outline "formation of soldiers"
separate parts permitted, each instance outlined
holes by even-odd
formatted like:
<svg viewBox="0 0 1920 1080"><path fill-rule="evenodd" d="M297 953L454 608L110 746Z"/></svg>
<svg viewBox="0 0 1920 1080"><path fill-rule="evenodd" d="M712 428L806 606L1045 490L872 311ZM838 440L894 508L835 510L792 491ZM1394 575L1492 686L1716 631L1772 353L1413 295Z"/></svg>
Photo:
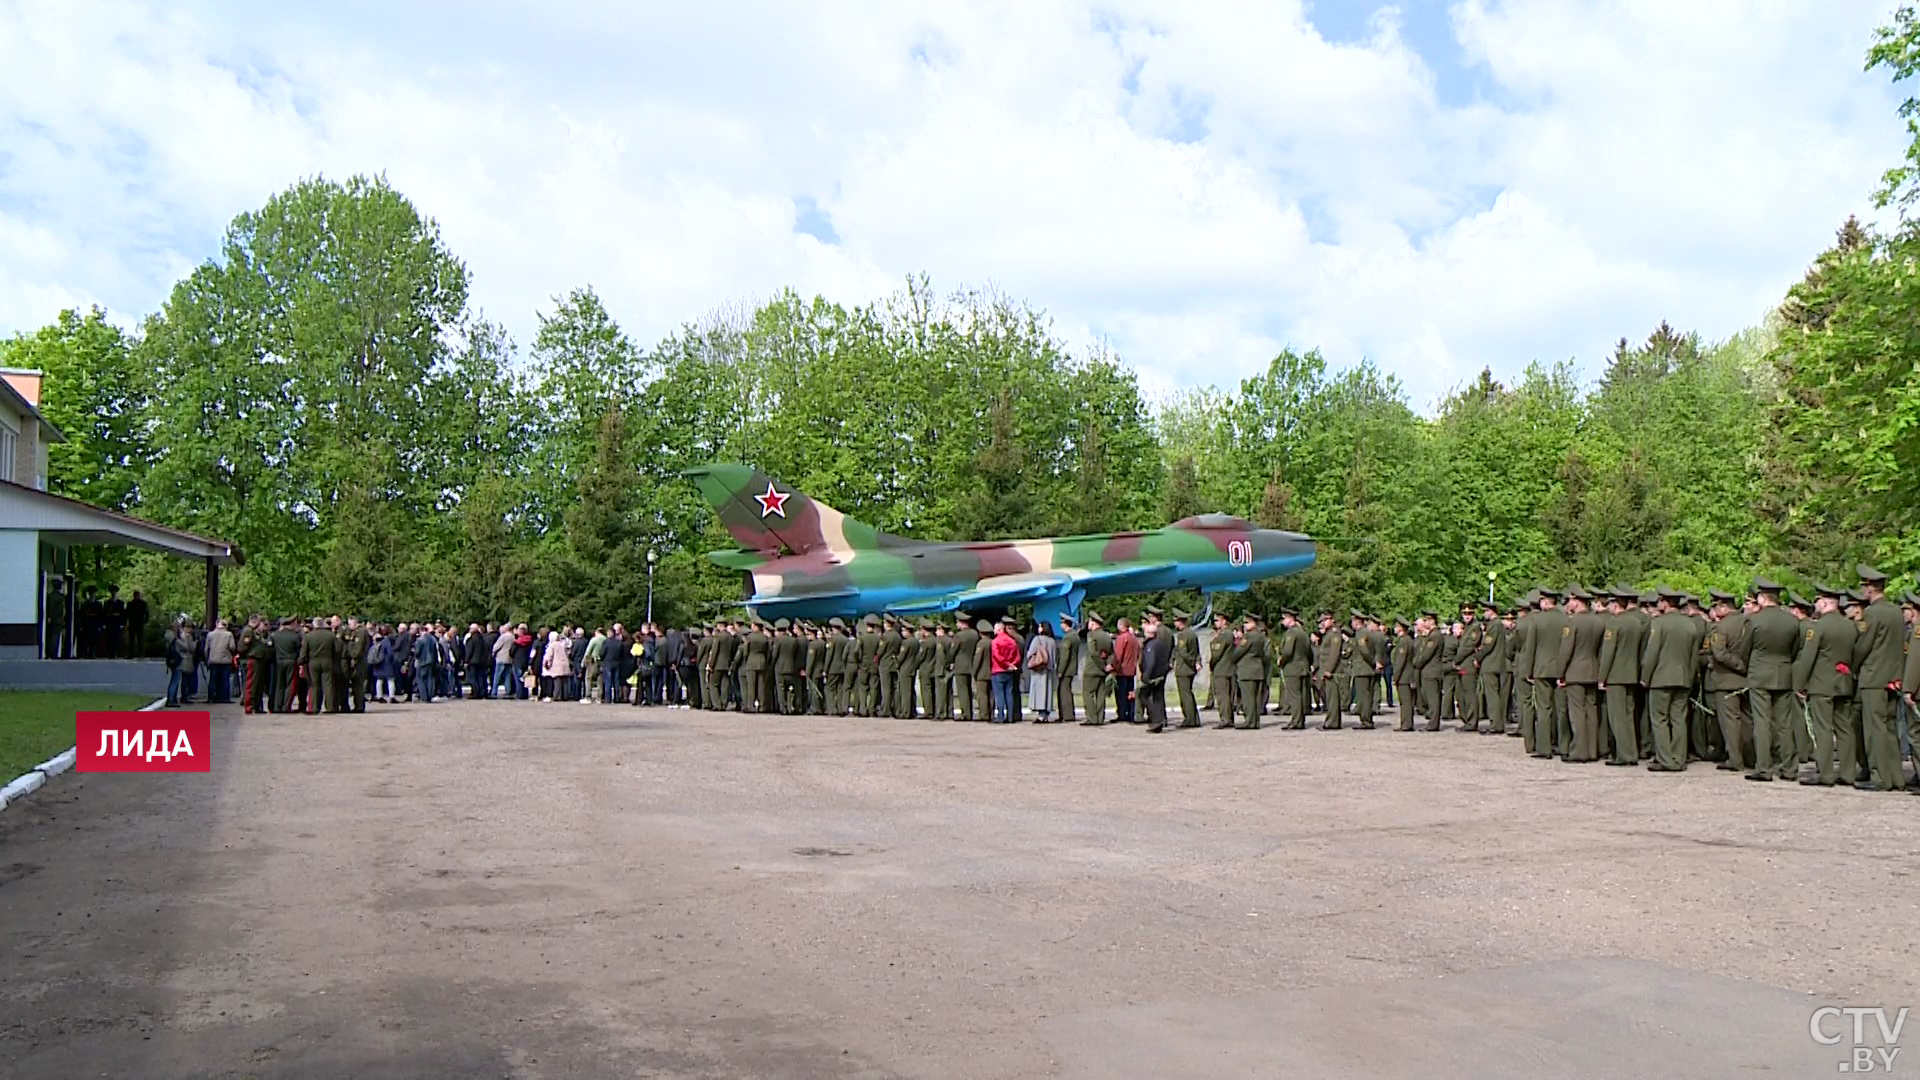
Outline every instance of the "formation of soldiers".
<svg viewBox="0 0 1920 1080"><path fill-rule="evenodd" d="M1795 780L1807 785L1920 791L1905 779L1899 718L1920 685L1920 596L1886 597L1886 575L1862 565L1858 590L1820 586L1811 601L1763 578L1744 597L1712 590L1705 599L1667 588L1536 588L1516 603L1468 602L1451 621L1434 611L1389 620L1354 609L1344 620L1322 612L1312 625L1288 609L1271 636L1261 615L1213 616L1213 633L1204 650L1186 612L1175 610L1170 628L1150 606L1140 622L1149 643L1164 634L1171 650L1165 675L1116 663L1127 651L1097 612L1059 620L1050 722L1109 723L1109 716L1159 729L1202 726L1194 682L1204 670L1215 727L1255 731L1271 713L1295 731L1320 714L1322 729L1374 728L1384 712L1397 711L1396 732L1444 730L1516 737L1534 758L1678 772L1702 762L1760 781ZM758 712L987 720L991 625L961 616L954 621L869 616L853 628L836 618L824 625L728 620L695 630L700 707ZM1176 724L1150 714L1155 697L1179 709Z"/></svg>

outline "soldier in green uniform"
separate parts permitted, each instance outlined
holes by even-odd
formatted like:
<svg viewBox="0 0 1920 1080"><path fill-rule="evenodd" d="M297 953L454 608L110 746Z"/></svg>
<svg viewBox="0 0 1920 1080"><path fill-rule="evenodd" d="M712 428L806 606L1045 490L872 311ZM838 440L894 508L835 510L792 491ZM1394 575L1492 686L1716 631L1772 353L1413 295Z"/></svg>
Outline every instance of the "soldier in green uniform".
<svg viewBox="0 0 1920 1080"><path fill-rule="evenodd" d="M1456 621L1450 624L1443 625L1439 631L1441 687L1438 716L1434 718L1436 731L1445 720L1455 718L1460 684L1459 660L1463 627Z"/></svg>
<svg viewBox="0 0 1920 1080"><path fill-rule="evenodd" d="M1793 691L1793 666L1801 639L1798 621L1779 603L1783 586L1764 578L1756 578L1754 585L1759 608L1748 620L1752 640L1747 677L1749 702L1753 710L1754 746L1754 768L1745 774L1748 780L1766 781L1792 778L1798 770L1790 724L1805 723Z"/></svg>
<svg viewBox="0 0 1920 1080"><path fill-rule="evenodd" d="M703 669L708 684L703 688L703 700L709 703L709 708L718 711L727 709L733 704L732 673L738 642L734 629L730 624L722 624L711 637L707 660Z"/></svg>
<svg viewBox="0 0 1920 1080"><path fill-rule="evenodd" d="M929 719L936 719L936 681L938 677L940 648L931 623L923 619L919 624L916 672L918 683L918 702L920 715Z"/></svg>
<svg viewBox="0 0 1920 1080"><path fill-rule="evenodd" d="M1189 626L1189 614L1175 607L1173 614L1172 670L1182 719L1178 726L1182 728L1196 728L1201 726L1197 702L1193 689L1200 662L1200 649L1197 633Z"/></svg>
<svg viewBox="0 0 1920 1080"><path fill-rule="evenodd" d="M769 711L785 715L799 711L794 700L803 693L800 685L801 658L802 654L799 639L792 634L790 620L780 617L774 623L769 645L774 683L773 704Z"/></svg>
<svg viewBox="0 0 1920 1080"><path fill-rule="evenodd" d="M1920 647L1916 647L1916 642L1920 642L1920 596L1909 590L1901 597L1901 606L1908 625L1910 636L1906 644L1906 659L1899 698L1908 705L1910 754L1914 757L1917 777L1907 785L1909 792L1920 794L1920 724L1914 724L1914 693L1920 686Z"/></svg>
<svg viewBox="0 0 1920 1080"><path fill-rule="evenodd" d="M772 673L771 640L763 630L764 624L757 618L753 618L742 644L744 659L741 666L741 694L743 712L764 713L776 711L772 689L773 677Z"/></svg>
<svg viewBox="0 0 1920 1080"><path fill-rule="evenodd" d="M828 715L828 675L830 664L831 639L818 625L809 624L804 674L809 692L809 712L814 715Z"/></svg>
<svg viewBox="0 0 1920 1080"><path fill-rule="evenodd" d="M901 643L896 620L891 615L882 619L882 625L878 636L879 646L876 669L877 691L874 715L884 717L896 714L897 685L900 662Z"/></svg>
<svg viewBox="0 0 1920 1080"><path fill-rule="evenodd" d="M1635 613L1627 610L1625 602L1630 598L1637 608L1637 594L1615 588L1609 603L1599 664L1602 680L1599 688L1603 696L1612 745L1606 764L1613 766L1631 766L1639 761L1639 739L1636 723L1636 693L1642 682L1640 663L1644 644L1644 633Z"/></svg>
<svg viewBox="0 0 1920 1080"><path fill-rule="evenodd" d="M932 642L931 679L931 719L942 721L951 720L953 715L951 694L953 667L955 651L954 640L945 624L936 621Z"/></svg>
<svg viewBox="0 0 1920 1080"><path fill-rule="evenodd" d="M1345 635L1330 613L1322 612L1319 618L1320 638L1315 648L1314 679L1324 703L1322 730L1336 730L1342 727L1346 696L1340 684L1345 680L1344 665L1348 653Z"/></svg>
<svg viewBox="0 0 1920 1080"><path fill-rule="evenodd" d="M1535 721L1534 699L1536 682L1533 673L1537 655L1537 619L1541 597L1538 589L1533 589L1524 597L1521 614L1516 618L1513 636L1513 667L1515 710L1525 752L1530 755L1536 752L1539 739Z"/></svg>
<svg viewBox="0 0 1920 1080"><path fill-rule="evenodd" d="M281 619L278 626L270 636L273 662L273 686L272 708L275 713L286 713L292 710L292 688L299 668L302 640L302 634L296 627L296 619Z"/></svg>
<svg viewBox="0 0 1920 1080"><path fill-rule="evenodd" d="M1425 731L1437 731L1441 729L1441 701L1444 682L1443 675L1443 643L1437 612L1422 611L1422 624L1415 646L1412 664L1419 689L1419 713L1427 719Z"/></svg>
<svg viewBox="0 0 1920 1080"><path fill-rule="evenodd" d="M1850 697L1852 663L1859 630L1838 610L1842 591L1823 585L1816 585L1815 619L1801 624L1803 636L1793 668L1793 685L1810 722L1816 775L1801 780L1801 784L1832 787L1851 780L1856 766L1851 716L1836 708L1836 701Z"/></svg>
<svg viewBox="0 0 1920 1080"><path fill-rule="evenodd" d="M1075 704L1075 684L1079 674L1079 659L1084 640L1075 629L1073 616L1062 613L1058 621L1058 635L1052 673L1056 722L1074 722L1078 719Z"/></svg>
<svg viewBox="0 0 1920 1080"><path fill-rule="evenodd" d="M1886 575L1863 564L1857 568L1866 605L1862 615L1863 630L1855 646L1853 665L1871 780L1854 786L1869 790L1892 791L1902 788L1903 774L1897 730L1897 707L1904 670L1904 648L1908 634L1901 612L1885 596Z"/></svg>
<svg viewBox="0 0 1920 1080"><path fill-rule="evenodd" d="M1236 647L1239 655L1236 660L1235 674L1244 720L1235 727L1253 731L1259 728L1265 702L1264 686L1267 674L1267 638L1261 627L1261 618L1249 612L1244 618L1240 643Z"/></svg>
<svg viewBox="0 0 1920 1080"><path fill-rule="evenodd" d="M1510 686L1507 680L1510 670L1510 650L1508 630L1500 620L1498 607L1490 601L1480 605L1481 646L1478 650L1480 695L1480 715L1487 723L1486 733L1492 735L1504 734L1507 728Z"/></svg>
<svg viewBox="0 0 1920 1080"><path fill-rule="evenodd" d="M1747 615L1739 609L1737 598L1718 589L1709 589L1712 621L1705 637L1705 691L1708 705L1714 712L1721 735L1721 744L1726 756L1716 767L1722 770L1746 772L1756 760L1752 724L1746 713L1748 660L1751 652L1751 637Z"/></svg>
<svg viewBox="0 0 1920 1080"><path fill-rule="evenodd" d="M348 618L347 628L340 638L344 668L343 675L344 692L343 701L348 711L364 714L370 677L366 660L371 644L371 632L356 615Z"/></svg>
<svg viewBox="0 0 1920 1080"><path fill-rule="evenodd" d="M1458 688L1454 697L1462 732L1473 733L1478 731L1482 696L1480 688L1480 667L1487 645L1482 624L1477 620L1477 606L1470 602L1462 602L1459 612L1461 631L1457 641L1453 668L1456 674Z"/></svg>
<svg viewBox="0 0 1920 1080"><path fill-rule="evenodd" d="M1399 714L1399 721L1394 731L1409 732L1414 730L1413 722L1417 680L1417 672L1413 665L1415 643L1411 626L1405 618L1396 616L1393 621L1395 631L1390 654L1390 658Z"/></svg>
<svg viewBox="0 0 1920 1080"><path fill-rule="evenodd" d="M1384 667L1386 656L1379 651L1380 644L1367 624L1369 619L1363 614L1355 610L1346 671L1355 699L1357 726L1362 729L1374 729L1374 692L1377 676Z"/></svg>
<svg viewBox="0 0 1920 1080"><path fill-rule="evenodd" d="M844 620L837 616L828 619L821 664L822 686L825 715L837 717L847 715L846 675L846 655L849 641Z"/></svg>
<svg viewBox="0 0 1920 1080"><path fill-rule="evenodd" d="M1657 590L1657 614L1652 620L1642 654L1642 667L1650 689L1650 707L1655 755L1647 769L1659 772L1680 772L1686 769L1689 696L1699 647L1699 625L1677 609L1678 594L1663 588Z"/></svg>
<svg viewBox="0 0 1920 1080"><path fill-rule="evenodd" d="M1082 695L1086 704L1087 718L1081 722L1086 726L1101 726L1107 722L1106 715L1107 684L1113 648L1113 637L1104 629L1103 622L1098 613L1088 610L1085 617L1087 625L1086 644L1081 663Z"/></svg>
<svg viewBox="0 0 1920 1080"><path fill-rule="evenodd" d="M1311 680L1314 661L1311 637L1293 609L1282 609L1283 630L1278 648L1280 674L1285 683L1283 701L1291 714L1285 730L1303 730L1311 701Z"/></svg>
<svg viewBox="0 0 1920 1080"><path fill-rule="evenodd" d="M993 713L991 679L992 674L991 653L993 638L993 627L985 619L977 620L975 649L970 668L976 712L974 719L991 722Z"/></svg>
<svg viewBox="0 0 1920 1080"><path fill-rule="evenodd" d="M964 721L976 720L973 680L974 657L981 636L964 612L956 612L957 626L953 638L953 657L952 662L953 698L957 719Z"/></svg>
<svg viewBox="0 0 1920 1080"><path fill-rule="evenodd" d="M1213 616L1213 633L1208 645L1209 705L1217 714L1216 728L1230 728L1237 713L1235 702L1236 684L1233 665L1229 662L1228 655L1233 646L1234 633L1230 627L1228 615L1217 612Z"/></svg>
<svg viewBox="0 0 1920 1080"><path fill-rule="evenodd" d="M1567 694L1572 736L1571 750L1564 758L1570 762L1591 762L1599 759L1598 685L1602 682L1600 659L1606 633L1605 620L1591 611L1592 594L1577 584L1569 592L1567 624L1571 630L1568 660L1562 680Z"/></svg>
<svg viewBox="0 0 1920 1080"><path fill-rule="evenodd" d="M1540 609L1532 618L1534 635L1533 692L1534 724L1534 745L1530 753L1535 758L1549 759L1555 756L1556 748L1563 754L1572 750L1566 741L1561 741L1557 728L1557 700L1564 700L1563 677L1572 652L1572 628L1565 613L1558 609L1559 591L1542 588L1540 592Z"/></svg>
<svg viewBox="0 0 1920 1080"><path fill-rule="evenodd" d="M336 633L339 618L335 617L331 620L318 622L304 637L297 663L306 668L312 689L308 710L310 714L342 712L341 691L341 649Z"/></svg>

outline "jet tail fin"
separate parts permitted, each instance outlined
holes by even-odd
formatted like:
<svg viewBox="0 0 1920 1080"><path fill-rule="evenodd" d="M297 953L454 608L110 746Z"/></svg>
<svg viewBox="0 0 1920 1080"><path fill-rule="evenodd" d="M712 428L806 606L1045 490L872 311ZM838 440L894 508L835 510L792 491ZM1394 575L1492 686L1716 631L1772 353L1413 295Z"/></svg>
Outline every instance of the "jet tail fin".
<svg viewBox="0 0 1920 1080"><path fill-rule="evenodd" d="M818 550L854 550L879 548L890 538L877 529L847 517L831 507L777 481L757 469L741 464L716 464L697 467L686 471L743 552L803 554Z"/></svg>

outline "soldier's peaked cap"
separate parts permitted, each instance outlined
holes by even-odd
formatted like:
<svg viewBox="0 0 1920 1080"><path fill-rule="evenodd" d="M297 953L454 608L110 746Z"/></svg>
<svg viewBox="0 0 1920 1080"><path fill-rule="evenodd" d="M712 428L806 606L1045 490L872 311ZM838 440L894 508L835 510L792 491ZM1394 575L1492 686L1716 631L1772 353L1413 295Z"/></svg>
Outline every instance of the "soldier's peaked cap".
<svg viewBox="0 0 1920 1080"><path fill-rule="evenodd" d="M1264 619L1258 613L1249 612L1243 617L1247 620L1253 622L1256 626L1263 625Z"/></svg>
<svg viewBox="0 0 1920 1080"><path fill-rule="evenodd" d="M1784 586L1764 577L1755 577L1752 588L1757 592L1775 594L1785 591Z"/></svg>
<svg viewBox="0 0 1920 1080"><path fill-rule="evenodd" d="M1297 610L1289 608L1283 608L1281 611L1282 616L1288 616L1296 618L1299 618L1299 614Z"/></svg>
<svg viewBox="0 0 1920 1080"><path fill-rule="evenodd" d="M1875 584L1884 584L1887 580L1887 575L1866 564L1859 564L1856 569L1859 579L1862 583Z"/></svg>
<svg viewBox="0 0 1920 1080"><path fill-rule="evenodd" d="M828 622L829 627L844 629L846 625L844 621L841 617L836 616L830 618Z"/></svg>
<svg viewBox="0 0 1920 1080"><path fill-rule="evenodd" d="M976 631L980 633L988 633L992 632L992 626L986 620L982 619L976 623Z"/></svg>
<svg viewBox="0 0 1920 1080"><path fill-rule="evenodd" d="M1411 625L1407 619L1401 616L1394 616L1393 623L1396 627L1407 628Z"/></svg>
<svg viewBox="0 0 1920 1080"><path fill-rule="evenodd" d="M1789 591L1788 596L1788 601L1790 605L1796 608L1811 608L1813 603L1798 593Z"/></svg>
<svg viewBox="0 0 1920 1080"><path fill-rule="evenodd" d="M1084 617L1086 622L1093 623L1103 623L1104 621L1098 613L1092 609L1088 609L1085 613Z"/></svg>
<svg viewBox="0 0 1920 1080"><path fill-rule="evenodd" d="M791 624L787 618L782 617L776 620L773 625L776 630L784 630L790 628Z"/></svg>
<svg viewBox="0 0 1920 1080"><path fill-rule="evenodd" d="M1164 613L1157 606L1151 605L1147 605L1144 609L1144 614L1154 616L1159 616Z"/></svg>
<svg viewBox="0 0 1920 1080"><path fill-rule="evenodd" d="M1736 598L1732 595L1721 590L1715 589L1709 589L1708 592L1710 598L1717 603L1725 603L1730 604L1736 602Z"/></svg>
<svg viewBox="0 0 1920 1080"><path fill-rule="evenodd" d="M1541 587L1536 590L1540 598L1558 598L1562 595L1559 590L1549 587Z"/></svg>
<svg viewBox="0 0 1920 1080"><path fill-rule="evenodd" d="M1178 621L1187 621L1190 617L1189 613L1178 608L1174 608L1171 614L1172 618Z"/></svg>
<svg viewBox="0 0 1920 1080"><path fill-rule="evenodd" d="M1910 591L1903 595L1901 602L1905 606L1920 608L1920 594Z"/></svg>
<svg viewBox="0 0 1920 1080"><path fill-rule="evenodd" d="M1682 594L1663 585L1656 587L1656 595L1658 599L1672 600L1681 600Z"/></svg>
<svg viewBox="0 0 1920 1080"><path fill-rule="evenodd" d="M1814 590L1819 596L1839 599L1845 596L1845 591L1816 581L1813 586Z"/></svg>
<svg viewBox="0 0 1920 1080"><path fill-rule="evenodd" d="M1420 617L1436 620L1436 622L1439 618L1438 613L1430 609L1420 611Z"/></svg>
<svg viewBox="0 0 1920 1080"><path fill-rule="evenodd" d="M1365 620L1366 616L1364 612L1357 608L1350 608L1350 618L1359 619Z"/></svg>

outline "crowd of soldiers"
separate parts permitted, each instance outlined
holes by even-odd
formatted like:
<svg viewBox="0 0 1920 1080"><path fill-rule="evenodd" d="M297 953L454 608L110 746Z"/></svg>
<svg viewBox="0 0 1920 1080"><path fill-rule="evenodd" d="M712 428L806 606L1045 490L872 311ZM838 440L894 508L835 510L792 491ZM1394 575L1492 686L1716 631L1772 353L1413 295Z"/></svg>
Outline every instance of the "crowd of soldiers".
<svg viewBox="0 0 1920 1080"><path fill-rule="evenodd" d="M856 622L728 619L682 630L654 626L530 631L523 625L375 625L358 620L249 620L235 648L247 711L363 711L372 680L375 700L510 697L775 713L971 721L1026 719L1023 696L1037 703L1035 721L1100 726L1112 722L1143 724L1150 731L1201 727L1200 675L1219 729L1257 730L1271 713L1295 731L1320 714L1322 729L1373 728L1385 712L1397 711L1396 732L1453 730L1517 737L1534 758L1678 772L1699 761L1761 781L1796 779L1807 785L1919 790L1905 779L1902 759L1913 751L1903 723L1920 683L1920 595L1887 598L1885 574L1861 565L1857 590L1818 586L1812 601L1761 578L1745 597L1711 590L1706 598L1662 588L1536 588L1516 603L1468 602L1451 621L1431 609L1411 619L1322 612L1312 624L1285 609L1271 638L1262 616L1214 614L1205 646L1189 613L1146 606L1137 628L1122 617L1110 632L1098 611L1022 627L1012 619L866 617ZM995 641L1014 642L997 659ZM1053 639L1036 650L1031 634Z"/></svg>

